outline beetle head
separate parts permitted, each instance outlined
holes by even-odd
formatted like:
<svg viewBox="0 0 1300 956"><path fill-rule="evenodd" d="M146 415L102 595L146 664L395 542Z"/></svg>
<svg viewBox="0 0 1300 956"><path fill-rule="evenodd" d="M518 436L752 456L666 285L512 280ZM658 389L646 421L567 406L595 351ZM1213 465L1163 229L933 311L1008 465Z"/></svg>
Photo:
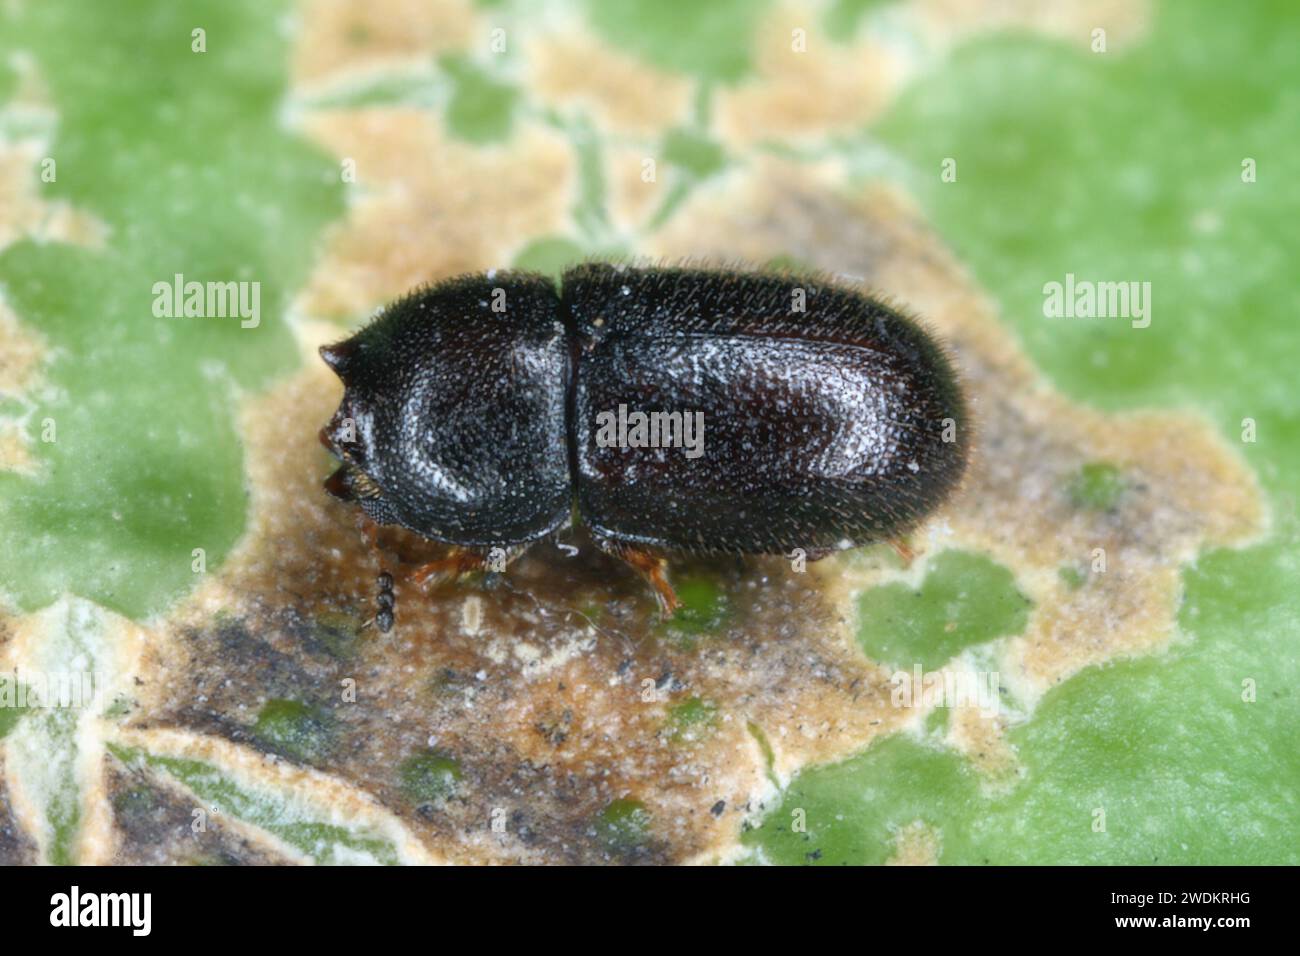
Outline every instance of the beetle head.
<svg viewBox="0 0 1300 956"><path fill-rule="evenodd" d="M506 272L453 279L419 289L392 303L350 339L322 348L320 355L345 385L341 403L320 438L342 464L325 484L328 492L358 505L377 523L400 526L427 539L463 544L498 544L535 539L569 516L571 499L564 418L569 351L554 283L540 276Z"/></svg>
<svg viewBox="0 0 1300 956"><path fill-rule="evenodd" d="M344 501L355 502L371 517L381 523L390 523L393 519L391 504L385 501L383 491L373 475L374 463L373 422L366 403L350 381L355 371L355 360L358 350L358 337L337 344L321 347L320 353L325 362L337 373L345 385L344 397L328 424L319 431L320 443L341 461L341 466L325 480L323 487L330 495Z"/></svg>

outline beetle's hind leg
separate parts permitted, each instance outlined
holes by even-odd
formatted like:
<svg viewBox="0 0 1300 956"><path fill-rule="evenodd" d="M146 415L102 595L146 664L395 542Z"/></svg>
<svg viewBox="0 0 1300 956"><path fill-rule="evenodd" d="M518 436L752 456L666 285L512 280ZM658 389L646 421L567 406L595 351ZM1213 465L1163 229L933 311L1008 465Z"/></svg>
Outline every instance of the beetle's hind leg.
<svg viewBox="0 0 1300 956"><path fill-rule="evenodd" d="M407 573L407 580L426 590L432 585L455 580L465 574L476 572L504 572L509 563L523 553L525 547L505 548L501 547L475 548L453 546L447 554L440 558L417 567Z"/></svg>
<svg viewBox="0 0 1300 956"><path fill-rule="evenodd" d="M682 605L666 575L667 561L662 555L609 539L595 538L595 542L600 549L632 566L652 587L662 617L670 618Z"/></svg>

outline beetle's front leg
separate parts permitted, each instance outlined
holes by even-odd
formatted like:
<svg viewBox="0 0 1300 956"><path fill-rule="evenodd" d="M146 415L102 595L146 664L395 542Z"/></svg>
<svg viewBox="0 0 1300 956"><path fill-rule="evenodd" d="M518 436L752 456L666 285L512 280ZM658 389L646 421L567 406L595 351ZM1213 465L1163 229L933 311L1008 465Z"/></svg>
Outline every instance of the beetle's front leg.
<svg viewBox="0 0 1300 956"><path fill-rule="evenodd" d="M663 556L654 552L606 538L595 537L594 541L601 550L627 563L646 579L652 587L662 618L671 618L682 605L666 575L667 561Z"/></svg>
<svg viewBox="0 0 1300 956"><path fill-rule="evenodd" d="M424 564L408 572L406 579L427 590L429 585L455 580L465 574L475 572L504 572L509 563L523 553L524 547L505 548L501 547L481 548L454 546L443 557Z"/></svg>

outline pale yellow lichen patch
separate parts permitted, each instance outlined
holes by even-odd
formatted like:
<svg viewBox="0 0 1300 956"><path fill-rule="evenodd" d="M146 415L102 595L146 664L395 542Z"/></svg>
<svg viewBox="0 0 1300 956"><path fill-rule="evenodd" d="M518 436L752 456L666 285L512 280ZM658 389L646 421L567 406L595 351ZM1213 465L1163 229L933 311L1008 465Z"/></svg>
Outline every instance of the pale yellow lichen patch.
<svg viewBox="0 0 1300 956"><path fill-rule="evenodd" d="M892 854L886 861L887 866L937 866L942 846L941 836L934 828L919 819L898 829L894 836L894 846Z"/></svg>
<svg viewBox="0 0 1300 956"><path fill-rule="evenodd" d="M531 37L527 43L531 92L546 104L588 113L603 129L614 135L646 137L658 136L671 126L685 120L690 107L691 85L686 78L659 70L626 54L604 45L586 34L566 32Z"/></svg>
<svg viewBox="0 0 1300 956"><path fill-rule="evenodd" d="M822 136L859 128L884 110L903 75L903 60L887 46L867 35L851 44L834 42L820 31L821 14L779 6L766 15L760 23L755 43L753 76L717 93L716 112L718 128L727 143L742 145L769 139Z"/></svg>
<svg viewBox="0 0 1300 956"><path fill-rule="evenodd" d="M301 89L348 80L359 74L424 65L438 54L463 50L479 40L485 48L489 37L481 29L469 0L367 0L361 4L350 0L300 0L299 37L294 46L292 76Z"/></svg>
<svg viewBox="0 0 1300 956"><path fill-rule="evenodd" d="M436 115L413 108L373 108L310 113L304 121L306 133L336 155L355 161L357 183L347 218L328 233L325 252L299 300L298 311L317 316L358 318L422 282L507 264L521 237L561 232L573 201L575 181L571 146L559 133L539 125L524 126L504 144L478 147L450 138Z"/></svg>
<svg viewBox="0 0 1300 956"><path fill-rule="evenodd" d="M1105 52L1133 44L1144 36L1151 19L1150 3L1144 0L992 0L915 0L910 9L928 35L943 46L952 45L978 33L1011 30L1030 31L1057 38L1090 51L1097 41L1093 31L1104 30Z"/></svg>

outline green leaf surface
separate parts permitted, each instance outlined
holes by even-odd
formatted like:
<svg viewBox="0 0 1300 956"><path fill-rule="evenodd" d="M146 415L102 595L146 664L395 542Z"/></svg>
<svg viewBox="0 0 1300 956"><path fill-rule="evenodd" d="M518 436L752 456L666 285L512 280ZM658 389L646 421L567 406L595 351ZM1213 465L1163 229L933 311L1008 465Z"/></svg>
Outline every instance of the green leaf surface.
<svg viewBox="0 0 1300 956"><path fill-rule="evenodd" d="M1211 551L1184 568L1177 636L1168 651L1089 669L1051 689L1009 736L1021 771L1009 787L994 788L946 741L947 714L935 713L922 729L881 739L852 759L779 778L775 729L748 725L779 795L744 841L752 859L795 864L885 863L919 821L945 863L1300 863L1300 696L1300 577L1297 262L1300 209L1300 65L1296 8L1276 0L1227 7L1205 0L1159 2L1135 39L1104 52L1025 30L971 34L940 54L910 51L908 80L875 123L818 138L728 142L717 101L753 79L766 1L588 3L571 7L578 26L620 53L690 81L694 112L641 139L606 127L591 103L539 106L520 57L497 65L479 49L440 54L400 72L310 94L308 102L329 110L397 103L432 115L458 140L486 150L506 147L524 122L543 122L572 148L574 187L568 219L502 245L516 265L553 275L584 256L634 254L696 196L772 154L792 162L844 159L864 190L881 178L918 202L930 226L993 301L1051 387L1110 414L1154 406L1202 413L1261 478L1272 519L1266 539L1246 549ZM155 618L220 567L244 531L249 499L239 404L301 367L289 309L319 261L325 231L349 214L339 166L292 122L290 3L201 0L118 5L47 2L0 6L0 143L36 136L57 164L56 179L36 185L41 202L65 205L103 226L103 242L74 245L24 233L0 249L0 303L48 346L31 396L0 396L0 413L21 417L36 472L0 471L0 593L12 612L31 613L73 593L140 622ZM963 653L1022 633L1031 610L1008 567L967 552L938 555L917 587L888 583L856 597L856 634L864 653L888 666L936 668ZM130 766L160 775L319 860L398 859L392 842L242 786L213 766L109 745ZM39 787L50 861L72 861L81 820L76 717L71 711L2 709L5 744L53 754L45 780L34 757L23 766ZM1150 323L1046 316L1044 286L1070 277L1150 282ZM157 284L183 279L258 283L258 321L156 315ZM654 635L701 653L739 616L716 579L693 571L676 579L684 610ZM330 751L330 724L304 704L278 697L248 723L261 747L310 763ZM611 150L631 145L660 160L664 187L636 227L619 224ZM1082 514L1111 514L1133 485L1120 465L1089 461L1060 489ZM590 818L590 827L612 854L630 856L647 843L654 819L641 799L623 797ZM841 48L864 31L901 22L907 4L836 0L811 15ZM461 768L433 751L396 765L392 781L415 803L447 797ZM721 718L713 702L689 690L662 727L669 746L697 740ZM355 622L335 621L316 635L324 659L346 662L360 640ZM49 102L15 111L22 63L30 63ZM1090 587L1086 567L1060 568L1067 588ZM521 30L551 12L510 5ZM194 28L206 30L206 53L191 50ZM956 160L956 181L941 178L944 160ZM463 693L450 679L439 699Z"/></svg>

